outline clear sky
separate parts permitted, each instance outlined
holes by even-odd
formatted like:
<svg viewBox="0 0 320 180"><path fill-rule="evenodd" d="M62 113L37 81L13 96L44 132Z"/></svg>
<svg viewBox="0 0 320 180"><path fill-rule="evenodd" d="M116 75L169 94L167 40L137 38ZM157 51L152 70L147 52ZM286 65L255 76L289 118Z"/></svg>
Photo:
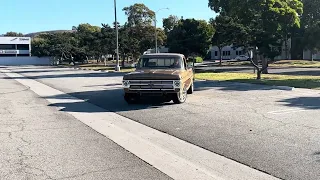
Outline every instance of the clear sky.
<svg viewBox="0 0 320 180"><path fill-rule="evenodd" d="M114 20L113 0L3 0L0 5L0 11L2 15L0 26L0 35L10 31L25 33L29 33L50 30L70 30L72 26L76 26L81 23L88 23L99 26L103 23L111 24ZM143 3L155 12L159 9L168 7L170 9L157 12L158 25L162 27L162 18L169 16L171 14L176 15L179 17L201 19L209 20L210 18L215 16L215 13L208 8L208 0L117 0L118 21L122 24L126 21L126 17L122 9L124 7L129 6L135 3Z"/></svg>

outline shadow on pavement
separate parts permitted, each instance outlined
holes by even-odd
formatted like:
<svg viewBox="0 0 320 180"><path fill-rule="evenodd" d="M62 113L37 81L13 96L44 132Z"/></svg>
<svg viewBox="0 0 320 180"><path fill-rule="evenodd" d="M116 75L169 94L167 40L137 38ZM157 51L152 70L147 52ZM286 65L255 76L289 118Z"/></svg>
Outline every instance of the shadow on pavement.
<svg viewBox="0 0 320 180"><path fill-rule="evenodd" d="M129 105L126 103L123 97L124 93L122 88L110 88L110 89L91 91L76 92L68 93L68 95L61 95L50 97L44 97L50 99L62 99L75 100L74 96L79 99L85 100L87 102L81 102L73 101L62 103L51 104L51 106L63 107L62 111L77 112L97 112L97 110L89 109L86 108L85 103L88 102L102 108L98 111L104 111L119 112L139 110L144 109L159 108L163 106L176 105L172 102L164 103L161 98L151 97L142 100L139 104ZM207 89L218 88L219 90L236 91L264 90L268 90L275 89L275 87L262 86L256 85L234 85L234 83L218 82L195 82L196 91L199 91ZM107 89L109 86L113 86L116 84L108 84L104 85L98 85L101 86L105 86ZM314 103L317 104L317 102Z"/></svg>
<svg viewBox="0 0 320 180"><path fill-rule="evenodd" d="M62 111L75 112L97 112L97 109L93 110L94 109L87 109L85 103L88 102L97 106L104 109L98 110L99 111L107 112L105 111L115 112L132 111L137 110L154 108L158 108L165 105L173 105L173 103L163 103L162 99L152 98L142 100L139 104L129 105L126 103L123 97L123 89L109 89L107 90L90 91L82 92L74 92L67 95L61 95L50 97L44 97L50 99L64 99L75 100L74 96L79 99L85 100L87 102L75 102L61 103L49 104L52 106L63 107Z"/></svg>
<svg viewBox="0 0 320 180"><path fill-rule="evenodd" d="M315 161L320 163L320 150L319 152L315 152L313 155L317 157L319 158Z"/></svg>
<svg viewBox="0 0 320 180"><path fill-rule="evenodd" d="M318 97L299 97L297 98L292 98L279 101L279 102L286 103L285 105L289 107L297 107L305 109L317 110L320 109L320 98ZM319 154L320 156L320 151Z"/></svg>

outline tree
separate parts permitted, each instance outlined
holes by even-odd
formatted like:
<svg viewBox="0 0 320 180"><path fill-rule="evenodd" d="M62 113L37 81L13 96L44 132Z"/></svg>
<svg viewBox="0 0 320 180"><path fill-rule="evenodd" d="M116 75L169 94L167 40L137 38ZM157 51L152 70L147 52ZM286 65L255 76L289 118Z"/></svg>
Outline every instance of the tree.
<svg viewBox="0 0 320 180"><path fill-rule="evenodd" d="M302 41L304 45L304 49L309 50L311 51L312 59L313 61L313 55L315 51L320 50L319 39L320 26L319 28L320 22L320 3L316 0L303 0L304 6L304 10L301 18L301 22L303 31L303 39Z"/></svg>
<svg viewBox="0 0 320 180"><path fill-rule="evenodd" d="M311 51L312 59L313 61L313 54L315 54L315 52L320 50L320 40L319 42L320 36L320 21L312 25L311 25L307 28L306 29L304 36L304 43L302 44L305 44L305 49L307 49Z"/></svg>
<svg viewBox="0 0 320 180"><path fill-rule="evenodd" d="M107 24L102 24L101 33L100 32L101 37L97 37L100 39L100 51L105 55L114 54L114 50L116 49L116 41L115 36L116 36L114 28L111 27Z"/></svg>
<svg viewBox="0 0 320 180"><path fill-rule="evenodd" d="M21 37L25 36L21 33L15 32L6 32L8 33L4 34L4 36L11 37Z"/></svg>
<svg viewBox="0 0 320 180"><path fill-rule="evenodd" d="M135 4L129 7L125 7L123 10L127 16L128 20L126 24L122 27L127 36L128 40L122 40L126 41L126 45L130 44L130 48L131 53L130 54L134 57L136 57L144 52L148 49L155 47L155 34L156 28L152 25L155 15L155 13L143 4ZM162 29L158 28L157 31L157 41L159 45L163 45L166 39L166 35Z"/></svg>
<svg viewBox="0 0 320 180"><path fill-rule="evenodd" d="M208 49L209 49L213 35L214 31L213 27L205 21L204 20L186 19L181 19L178 24L178 25L173 28L169 33L167 39L167 44L171 52L181 53L185 55L187 57L192 54L197 54L203 56L205 56Z"/></svg>
<svg viewBox="0 0 320 180"><path fill-rule="evenodd" d="M164 31L166 34L167 36L169 32L177 25L178 25L179 19L177 16L171 15L169 17L165 18L163 18L163 25Z"/></svg>
<svg viewBox="0 0 320 180"><path fill-rule="evenodd" d="M320 22L320 4L318 0L303 0L303 13L301 17L301 25L306 28L311 25L316 24L319 20Z"/></svg>
<svg viewBox="0 0 320 180"><path fill-rule="evenodd" d="M294 27L300 27L300 21L299 17L302 13L303 7L301 0L248 0L244 1L232 0L209 0L209 7L217 13L224 15L227 15L233 18L237 18L239 24L240 24L244 27L248 28L248 36L249 36L247 44L251 46L254 51L258 48L259 54L265 56L262 60L262 68L260 69L257 63L257 60L251 62L257 69L257 79L261 79L261 73L268 73L267 69L268 65L267 58L272 58L277 51L273 51L273 47L277 47L279 44L279 40L282 41L287 38L286 34L288 34L288 29ZM255 54L253 58L257 58Z"/></svg>
<svg viewBox="0 0 320 180"><path fill-rule="evenodd" d="M32 52L31 50L32 56L42 57L47 56L51 56L51 52L48 40L49 39L41 38L38 37L33 39L31 44L32 46Z"/></svg>
<svg viewBox="0 0 320 180"><path fill-rule="evenodd" d="M97 58L97 62L102 55L101 48L100 36L101 38L101 27L91 25L87 23L85 24L80 24L77 28L76 38L79 40L79 47L80 47L88 54L86 55L94 56Z"/></svg>
<svg viewBox="0 0 320 180"><path fill-rule="evenodd" d="M79 55L83 55L86 51L80 47L79 46L79 41L76 36L76 34L68 32L63 32L65 33L50 33L42 34L38 35L35 39L34 37L32 45L33 46L32 50L32 54L39 57L46 56L60 57L60 59L68 60L69 62L70 63L75 61L73 60L83 60L85 59L76 59L80 57L79 56Z"/></svg>
<svg viewBox="0 0 320 180"><path fill-rule="evenodd" d="M155 12L149 9L146 5L138 3L128 7L123 8L123 11L125 11L125 15L129 16L128 17L127 22L129 27L130 26L151 26L155 16Z"/></svg>
<svg viewBox="0 0 320 180"><path fill-rule="evenodd" d="M215 30L215 33L212 39L212 45L214 45L218 47L220 56L220 67L222 64L222 48L229 45L240 46L245 46L246 38L248 37L247 33L247 29L237 23L237 21L228 16L218 15L215 19L211 19L210 22L213 26Z"/></svg>

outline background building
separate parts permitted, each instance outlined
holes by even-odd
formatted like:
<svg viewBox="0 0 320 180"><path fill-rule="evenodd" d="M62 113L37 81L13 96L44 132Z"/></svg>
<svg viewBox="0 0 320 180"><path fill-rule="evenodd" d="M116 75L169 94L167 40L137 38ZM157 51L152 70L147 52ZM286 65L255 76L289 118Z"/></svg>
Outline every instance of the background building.
<svg viewBox="0 0 320 180"><path fill-rule="evenodd" d="M10 57L27 56L31 56L31 38L29 37L0 37L0 57Z"/></svg>

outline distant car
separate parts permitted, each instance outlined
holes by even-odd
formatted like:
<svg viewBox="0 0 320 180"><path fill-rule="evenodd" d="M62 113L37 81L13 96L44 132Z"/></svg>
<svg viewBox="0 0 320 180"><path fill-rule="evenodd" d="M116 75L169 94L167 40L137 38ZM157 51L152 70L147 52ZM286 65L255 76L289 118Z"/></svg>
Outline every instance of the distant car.
<svg viewBox="0 0 320 180"><path fill-rule="evenodd" d="M241 56L237 56L235 59L235 60L242 61L246 61L250 60L250 57L245 55L239 55Z"/></svg>

